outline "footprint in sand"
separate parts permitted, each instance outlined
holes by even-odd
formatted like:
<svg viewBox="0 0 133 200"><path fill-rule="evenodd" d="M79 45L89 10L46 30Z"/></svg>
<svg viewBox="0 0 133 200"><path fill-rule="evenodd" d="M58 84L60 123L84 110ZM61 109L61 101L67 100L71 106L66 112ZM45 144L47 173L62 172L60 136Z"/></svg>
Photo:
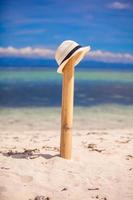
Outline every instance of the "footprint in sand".
<svg viewBox="0 0 133 200"><path fill-rule="evenodd" d="M2 186L0 186L0 200L5 200L8 199L4 196L3 192L4 193L7 191L6 187Z"/></svg>
<svg viewBox="0 0 133 200"><path fill-rule="evenodd" d="M25 183L29 183L29 182L33 181L33 177L31 176L20 176L21 181Z"/></svg>
<svg viewBox="0 0 133 200"><path fill-rule="evenodd" d="M131 140L132 139L127 139L129 140L125 140L121 141L123 140L119 141L121 140L116 140L115 142L123 144L129 143Z"/></svg>
<svg viewBox="0 0 133 200"><path fill-rule="evenodd" d="M0 186L0 195L2 192L6 192L7 191L6 187L2 186Z"/></svg>
<svg viewBox="0 0 133 200"><path fill-rule="evenodd" d="M7 197L3 195L0 193L0 200L7 200Z"/></svg>

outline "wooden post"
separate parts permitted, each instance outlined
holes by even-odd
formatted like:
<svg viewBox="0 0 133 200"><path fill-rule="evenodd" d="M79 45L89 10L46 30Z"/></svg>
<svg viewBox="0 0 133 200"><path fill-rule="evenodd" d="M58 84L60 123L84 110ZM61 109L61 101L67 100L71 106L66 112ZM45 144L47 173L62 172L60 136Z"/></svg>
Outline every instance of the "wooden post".
<svg viewBox="0 0 133 200"><path fill-rule="evenodd" d="M67 159L71 159L72 151L72 132L73 114L73 108L74 90L74 70L73 59L70 59L68 63L65 66L63 70L63 74L62 89L62 104L61 121L61 132L60 149L60 153L61 157Z"/></svg>

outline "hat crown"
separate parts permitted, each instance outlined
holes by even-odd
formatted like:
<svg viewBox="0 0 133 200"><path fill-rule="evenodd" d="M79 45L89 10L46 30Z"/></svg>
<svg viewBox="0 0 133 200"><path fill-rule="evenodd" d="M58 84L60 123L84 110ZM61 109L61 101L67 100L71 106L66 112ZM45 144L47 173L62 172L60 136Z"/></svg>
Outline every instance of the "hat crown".
<svg viewBox="0 0 133 200"><path fill-rule="evenodd" d="M74 41L70 40L67 40L61 43L61 44L57 49L55 56L55 58L58 64L60 65L60 64L64 58L68 55L69 52L77 46L80 45Z"/></svg>

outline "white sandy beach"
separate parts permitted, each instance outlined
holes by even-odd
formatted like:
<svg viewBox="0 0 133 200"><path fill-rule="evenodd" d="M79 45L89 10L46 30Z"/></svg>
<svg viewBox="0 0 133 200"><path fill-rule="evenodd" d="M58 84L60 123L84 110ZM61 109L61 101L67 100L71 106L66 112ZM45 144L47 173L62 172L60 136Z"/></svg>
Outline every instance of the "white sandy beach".
<svg viewBox="0 0 133 200"><path fill-rule="evenodd" d="M29 108L1 109L0 112L0 200L54 200L98 200L133 200L133 107L129 106L119 106L109 105L86 108L75 108L74 117L73 140L73 155L72 160L66 160L59 157L60 121L60 109L56 108Z"/></svg>

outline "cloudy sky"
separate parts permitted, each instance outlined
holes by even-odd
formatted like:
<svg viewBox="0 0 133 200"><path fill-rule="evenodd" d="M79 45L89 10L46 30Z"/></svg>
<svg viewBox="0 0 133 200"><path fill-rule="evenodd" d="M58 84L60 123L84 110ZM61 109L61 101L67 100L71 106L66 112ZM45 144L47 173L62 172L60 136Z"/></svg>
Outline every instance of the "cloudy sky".
<svg viewBox="0 0 133 200"><path fill-rule="evenodd" d="M82 45L90 45L92 50L88 56L89 59L106 61L109 62L126 62L133 63L133 0L115 0L70 0L0 0L0 56L24 56L53 58L55 50L62 41L69 39L74 40Z"/></svg>

